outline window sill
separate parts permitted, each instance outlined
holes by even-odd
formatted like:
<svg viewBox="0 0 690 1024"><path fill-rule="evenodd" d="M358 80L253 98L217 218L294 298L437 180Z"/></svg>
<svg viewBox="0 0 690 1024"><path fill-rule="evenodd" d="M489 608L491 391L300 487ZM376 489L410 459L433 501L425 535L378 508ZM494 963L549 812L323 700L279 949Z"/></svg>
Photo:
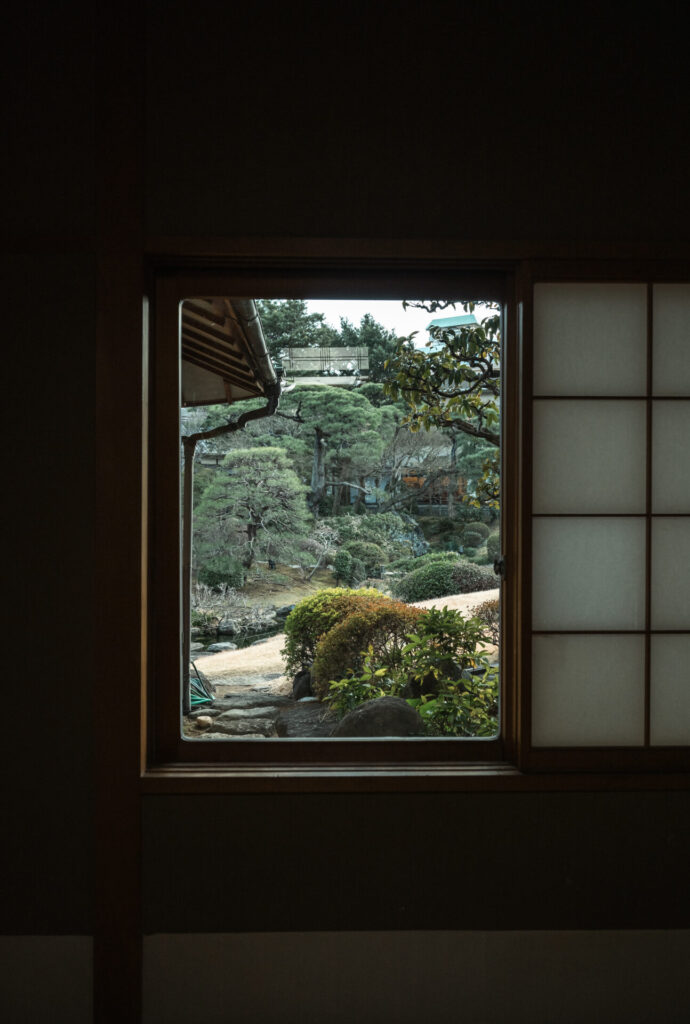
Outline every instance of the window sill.
<svg viewBox="0 0 690 1024"><path fill-rule="evenodd" d="M183 764L162 764L146 770L141 777L142 792L146 794L284 793L361 792L519 792L596 790L664 790L690 788L690 773L645 772L641 773L593 773L571 772L526 774L507 763L483 763L447 764L421 763L409 764L390 762L375 764L325 764L293 765L249 764L219 765L211 763Z"/></svg>

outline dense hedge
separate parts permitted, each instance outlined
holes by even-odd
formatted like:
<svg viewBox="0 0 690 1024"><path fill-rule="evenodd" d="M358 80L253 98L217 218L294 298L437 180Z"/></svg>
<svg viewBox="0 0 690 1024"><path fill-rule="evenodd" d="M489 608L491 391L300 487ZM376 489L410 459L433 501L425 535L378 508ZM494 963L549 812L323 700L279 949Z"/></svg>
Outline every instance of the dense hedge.
<svg viewBox="0 0 690 1024"><path fill-rule="evenodd" d="M452 562L457 561L458 557L457 553L453 551L435 551L416 557L412 557L402 558L390 563L388 569L396 571L409 572L435 562Z"/></svg>
<svg viewBox="0 0 690 1024"><path fill-rule="evenodd" d="M358 540L352 540L347 542L342 546L341 550L347 552L354 559L358 559L364 564L367 574L372 575L380 573L381 565L386 562L386 556L382 547L376 543L368 541Z"/></svg>
<svg viewBox="0 0 690 1024"><path fill-rule="evenodd" d="M384 597L377 600L367 598L362 601L340 622L332 627L317 643L313 669L312 687L315 695L322 699L328 695L330 682L345 677L351 671L356 674L362 671L365 654L371 647L375 664L380 667L393 667L400 661L402 648L406 645L408 634L414 633L415 625L424 611Z"/></svg>
<svg viewBox="0 0 690 1024"><path fill-rule="evenodd" d="M455 593L453 573L455 566L455 560L444 559L440 560L430 561L409 573L396 583L393 589L396 596L406 601L413 602L446 596Z"/></svg>
<svg viewBox="0 0 690 1024"><path fill-rule="evenodd" d="M217 589L224 585L234 588L241 588L245 581L245 571L238 559L216 559L212 564L203 566L198 573L198 581L212 588Z"/></svg>
<svg viewBox="0 0 690 1024"><path fill-rule="evenodd" d="M409 573L396 583L393 588L396 596L406 601L413 602L452 595L458 593L468 593L490 589L498 586L498 580L493 571L462 560L434 560Z"/></svg>
<svg viewBox="0 0 690 1024"><path fill-rule="evenodd" d="M463 536L469 531L479 534L485 540L489 535L490 531L488 527L485 523L478 521L474 521L469 523L464 527Z"/></svg>
<svg viewBox="0 0 690 1024"><path fill-rule="evenodd" d="M500 535L497 533L490 536L487 540L487 553L492 561L499 557L500 553Z"/></svg>
<svg viewBox="0 0 690 1024"><path fill-rule="evenodd" d="M300 601L288 616L285 623L285 645L282 651L285 661L287 674L292 674L313 662L318 641L320 637L357 607L359 603L368 599L383 601L387 599L375 589L328 588Z"/></svg>
<svg viewBox="0 0 690 1024"><path fill-rule="evenodd" d="M330 523L338 530L342 546L346 546L352 541L376 543L388 557L403 557L413 550L412 538L416 527L394 512L383 513L356 515L349 513L335 517Z"/></svg>
<svg viewBox="0 0 690 1024"><path fill-rule="evenodd" d="M453 590L449 593L470 593L493 589L499 586L499 580L492 568L479 566L463 561L456 563L452 570Z"/></svg>

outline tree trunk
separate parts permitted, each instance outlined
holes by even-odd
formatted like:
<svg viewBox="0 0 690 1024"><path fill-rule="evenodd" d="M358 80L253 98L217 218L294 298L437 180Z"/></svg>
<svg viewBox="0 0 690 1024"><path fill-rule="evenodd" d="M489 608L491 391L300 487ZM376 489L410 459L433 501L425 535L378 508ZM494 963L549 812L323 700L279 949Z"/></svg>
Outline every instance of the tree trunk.
<svg viewBox="0 0 690 1024"><path fill-rule="evenodd" d="M248 541L247 552L242 564L245 569L249 571L254 558L254 546L258 530L257 524L250 522L247 526L246 530Z"/></svg>
<svg viewBox="0 0 690 1024"><path fill-rule="evenodd" d="M457 435L453 434L452 440L449 475L448 479L447 504L447 512L449 520L454 517L455 494L457 487L458 478L457 469Z"/></svg>
<svg viewBox="0 0 690 1024"><path fill-rule="evenodd" d="M313 461L312 465L311 488L309 499L309 505L314 517L318 518L319 505L323 497L325 488L325 437L321 429L317 426L314 433Z"/></svg>

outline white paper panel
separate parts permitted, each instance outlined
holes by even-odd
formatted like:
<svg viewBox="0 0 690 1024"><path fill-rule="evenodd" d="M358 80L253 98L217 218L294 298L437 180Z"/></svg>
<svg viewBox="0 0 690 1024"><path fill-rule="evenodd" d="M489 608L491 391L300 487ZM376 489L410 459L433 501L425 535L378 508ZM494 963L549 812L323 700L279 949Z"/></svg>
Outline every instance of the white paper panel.
<svg viewBox="0 0 690 1024"><path fill-rule="evenodd" d="M660 518L653 521L652 534L651 620L653 629L690 629L690 518Z"/></svg>
<svg viewBox="0 0 690 1024"><path fill-rule="evenodd" d="M667 745L690 744L690 635L652 636L651 641L651 694L650 723L652 744Z"/></svg>
<svg viewBox="0 0 690 1024"><path fill-rule="evenodd" d="M541 400L533 404L533 511L544 513L643 513L645 508L646 403L642 401Z"/></svg>
<svg viewBox="0 0 690 1024"><path fill-rule="evenodd" d="M682 395L690 397L690 284L659 284L654 286L653 327L654 334L653 355L653 394L658 395Z"/></svg>
<svg viewBox="0 0 690 1024"><path fill-rule="evenodd" d="M657 513L690 513L690 401L655 401L653 405L652 434L652 451L653 511Z"/></svg>
<svg viewBox="0 0 690 1024"><path fill-rule="evenodd" d="M644 627L645 568L645 521L637 518L593 518L567 517L533 520L533 626L534 630L583 629L640 629Z"/></svg>
<svg viewBox="0 0 690 1024"><path fill-rule="evenodd" d="M644 741L644 638L640 636L610 635L602 636L555 636L533 637L532 702L532 741L535 746L641 745Z"/></svg>
<svg viewBox="0 0 690 1024"><path fill-rule="evenodd" d="M538 284L534 290L534 393L560 395L645 395L647 388L647 365L646 284L581 284Z"/></svg>

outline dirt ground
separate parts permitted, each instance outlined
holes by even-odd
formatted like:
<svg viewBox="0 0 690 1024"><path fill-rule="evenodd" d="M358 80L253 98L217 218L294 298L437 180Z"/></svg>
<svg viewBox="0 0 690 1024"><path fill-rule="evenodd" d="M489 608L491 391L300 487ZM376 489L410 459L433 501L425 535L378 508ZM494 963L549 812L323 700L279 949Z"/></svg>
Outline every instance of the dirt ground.
<svg viewBox="0 0 690 1024"><path fill-rule="evenodd" d="M266 688L277 693L291 693L291 681L285 677L283 661L280 652L284 642L284 634L280 634L243 649L202 656L197 662L199 668L216 688L216 696L221 697L234 692L261 677L266 683ZM484 602L498 599L499 592L498 588L492 590L444 597L415 603L419 608L444 607L456 609L465 614Z"/></svg>

